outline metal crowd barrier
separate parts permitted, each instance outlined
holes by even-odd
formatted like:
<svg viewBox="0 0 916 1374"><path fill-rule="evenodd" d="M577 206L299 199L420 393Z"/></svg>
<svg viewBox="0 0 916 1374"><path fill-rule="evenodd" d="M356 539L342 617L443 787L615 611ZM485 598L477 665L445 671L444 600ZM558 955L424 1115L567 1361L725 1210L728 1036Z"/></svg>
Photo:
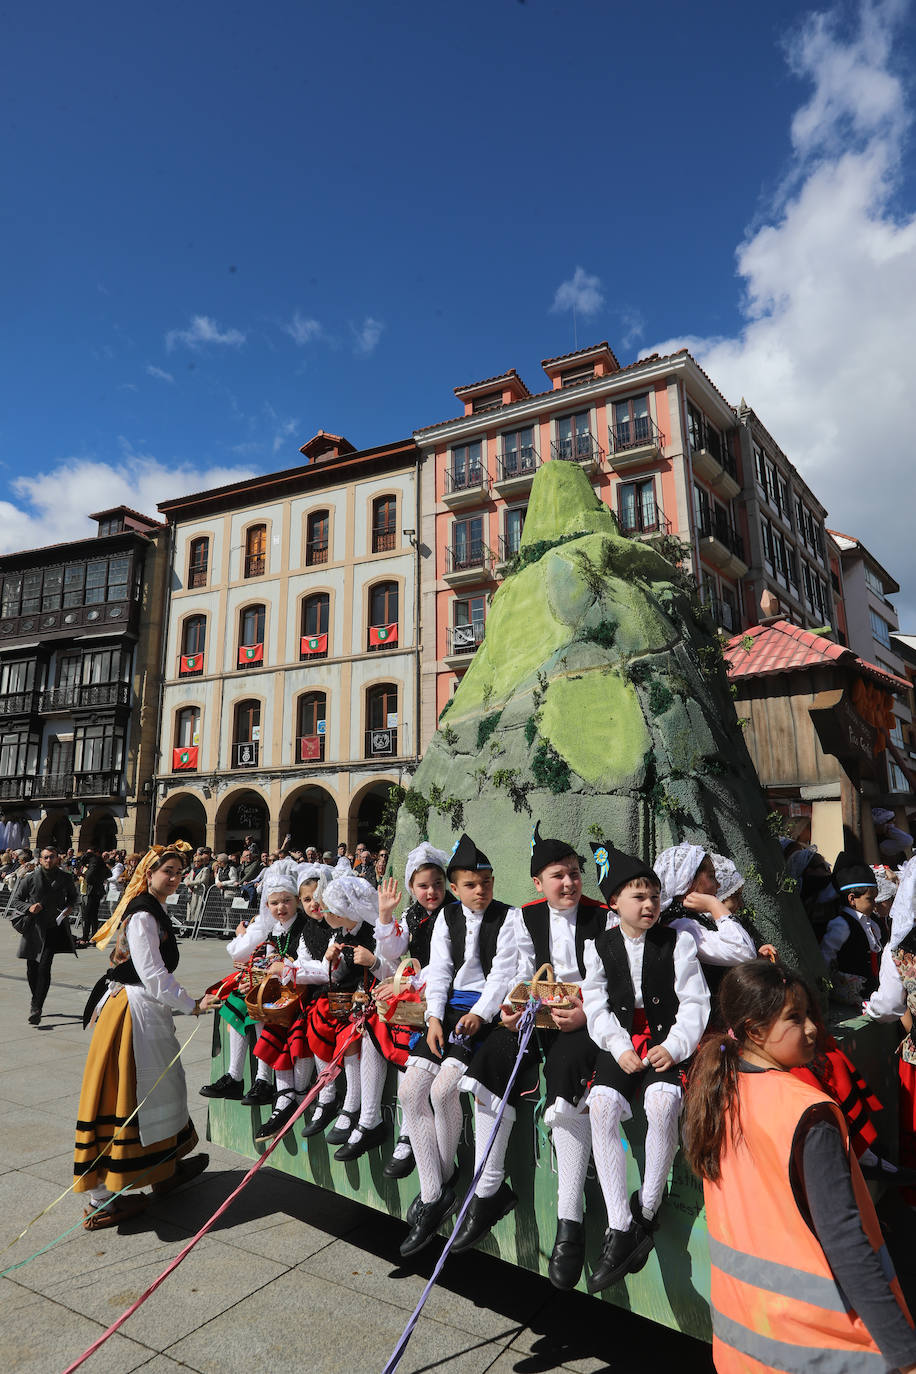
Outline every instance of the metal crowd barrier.
<svg viewBox="0 0 916 1374"><path fill-rule="evenodd" d="M259 904L250 905L244 897L236 893L225 893L212 885L207 891L193 926L192 938L197 938L202 935L216 935L228 938L233 934L240 919L248 919L256 915L259 909Z"/></svg>

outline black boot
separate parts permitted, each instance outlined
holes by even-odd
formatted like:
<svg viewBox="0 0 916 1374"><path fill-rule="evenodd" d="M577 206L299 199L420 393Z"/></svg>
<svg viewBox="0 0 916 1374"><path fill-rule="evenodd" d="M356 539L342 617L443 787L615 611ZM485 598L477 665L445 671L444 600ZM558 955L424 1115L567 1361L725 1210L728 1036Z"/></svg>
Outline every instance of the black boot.
<svg viewBox="0 0 916 1374"><path fill-rule="evenodd" d="M212 1083L206 1084L199 1090L201 1095L207 1098L220 1098L228 1100L238 1100L242 1099L243 1084L241 1080L236 1080L228 1072Z"/></svg>
<svg viewBox="0 0 916 1374"><path fill-rule="evenodd" d="M548 1274L549 1280L554 1287L564 1291L573 1289L578 1282L583 1269L585 1246L585 1231L583 1222L559 1218L554 1246L549 1263Z"/></svg>
<svg viewBox="0 0 916 1374"><path fill-rule="evenodd" d="M255 1107L271 1105L275 1099L276 1093L274 1088L268 1081L256 1078L248 1091L240 1100L242 1105Z"/></svg>
<svg viewBox="0 0 916 1374"><path fill-rule="evenodd" d="M652 1237L634 1220L625 1232L610 1228L606 1231L599 1262L587 1280L588 1293L595 1293L607 1288L620 1281L626 1274L637 1271L642 1268L653 1246Z"/></svg>
<svg viewBox="0 0 916 1374"><path fill-rule="evenodd" d="M445 1185L437 1198L428 1204L420 1201L415 1211L415 1218L410 1232L400 1247L400 1255L406 1259L423 1249L433 1238L442 1222L455 1211L456 1197L453 1189Z"/></svg>
<svg viewBox="0 0 916 1374"><path fill-rule="evenodd" d="M458 1253L471 1248L487 1235L495 1223L511 1212L517 1206L518 1198L504 1181L493 1196L484 1198L474 1195L459 1227L451 1247L452 1253Z"/></svg>

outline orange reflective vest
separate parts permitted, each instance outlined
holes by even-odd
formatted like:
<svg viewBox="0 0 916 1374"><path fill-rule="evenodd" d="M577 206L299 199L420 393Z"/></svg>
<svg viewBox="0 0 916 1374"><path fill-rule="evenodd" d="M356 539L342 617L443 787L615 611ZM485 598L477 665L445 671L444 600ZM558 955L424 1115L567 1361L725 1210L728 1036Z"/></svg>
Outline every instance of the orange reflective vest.
<svg viewBox="0 0 916 1374"><path fill-rule="evenodd" d="M848 1129L839 1107L824 1093L786 1072L741 1073L739 1087L741 1135L737 1142L728 1138L721 1156L720 1182L704 1184L710 1255L714 1363L718 1374L759 1374L774 1370L793 1374L885 1374L887 1364L862 1321L847 1302L807 1216L799 1157L806 1124L827 1118L836 1123L848 1153ZM913 1324L884 1244L876 1213L854 1155L850 1157L851 1177L865 1235L880 1258L891 1288L908 1320Z"/></svg>

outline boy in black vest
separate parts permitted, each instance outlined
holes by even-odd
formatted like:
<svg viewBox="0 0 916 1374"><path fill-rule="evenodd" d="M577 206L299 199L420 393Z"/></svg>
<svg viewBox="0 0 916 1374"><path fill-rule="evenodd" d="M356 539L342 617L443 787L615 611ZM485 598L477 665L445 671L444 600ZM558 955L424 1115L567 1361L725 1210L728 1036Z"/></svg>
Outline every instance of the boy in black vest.
<svg viewBox="0 0 916 1374"><path fill-rule="evenodd" d="M517 1197L504 1181L504 1161L518 1102L542 1055L545 1062L545 1123L551 1128L558 1169L558 1226L548 1272L554 1287L571 1290L580 1278L584 1256L583 1191L591 1150L591 1132L584 1105L597 1051L588 1034L581 997L572 1008L551 1010L557 1029L540 1029L533 1038L473 1199L451 1247L454 1253L471 1247L517 1204ZM582 895L581 863L574 847L563 841L541 837L536 825L532 845L530 873L541 899L524 905L513 929L518 961L509 987L528 981L543 964L550 964L558 981L580 984L585 976L585 947L605 929L608 908ZM503 1010L502 1024L476 1052L461 1086L475 1095L475 1136L479 1165L517 1054L517 1026L521 1014Z"/></svg>
<svg viewBox="0 0 916 1374"><path fill-rule="evenodd" d="M588 1292L598 1292L643 1267L653 1246L656 1216L678 1145L678 1121L683 1093L681 1082L682 1067L696 1049L709 1018L710 996L697 955L696 942L690 934L659 926L660 884L657 874L640 860L608 846L596 850L601 890L618 921L587 948L583 999L589 1034L598 1046L597 1067L588 1100L595 1162L609 1221L599 1262L588 1281ZM627 1200L626 1161L619 1127L632 1116L630 1102L642 1091L647 1124L643 1187Z"/></svg>
<svg viewBox="0 0 916 1374"><path fill-rule="evenodd" d="M452 1179L462 1118L459 1083L482 1035L487 1034L504 998L516 964L512 937L514 909L493 899L493 870L488 859L465 833L458 842L448 864L447 877L454 897L435 919L425 988L427 1035L413 1047L399 1091L405 1129L415 1156L421 1191L406 1213L411 1229L399 1251L408 1258L429 1243L443 1220L455 1210L456 1202Z"/></svg>
<svg viewBox="0 0 916 1374"><path fill-rule="evenodd" d="M834 867L833 880L843 904L828 924L820 946L825 961L841 972L861 980L861 996L868 997L876 989L882 949L880 928L874 918L877 890L877 879L871 867L861 861L857 861L844 852L840 854Z"/></svg>

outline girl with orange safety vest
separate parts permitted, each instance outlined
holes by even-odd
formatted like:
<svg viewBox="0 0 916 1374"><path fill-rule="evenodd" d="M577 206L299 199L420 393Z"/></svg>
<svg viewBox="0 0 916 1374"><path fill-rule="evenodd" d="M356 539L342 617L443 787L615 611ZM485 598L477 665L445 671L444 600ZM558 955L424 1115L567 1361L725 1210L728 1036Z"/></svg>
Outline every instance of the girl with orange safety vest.
<svg viewBox="0 0 916 1374"><path fill-rule="evenodd" d="M885 1247L875 1210L853 1153L842 1111L826 1094L788 1072L810 1060L816 1047L816 1025L808 1011L814 1000L801 976L766 960L756 960L729 970L720 987L720 1006L727 1032L709 1037L697 1053L689 1082L684 1137L686 1157L703 1181L710 1250L714 1363L718 1374L811 1374L885 1374L889 1367L909 1374L916 1369L916 1332Z"/></svg>

